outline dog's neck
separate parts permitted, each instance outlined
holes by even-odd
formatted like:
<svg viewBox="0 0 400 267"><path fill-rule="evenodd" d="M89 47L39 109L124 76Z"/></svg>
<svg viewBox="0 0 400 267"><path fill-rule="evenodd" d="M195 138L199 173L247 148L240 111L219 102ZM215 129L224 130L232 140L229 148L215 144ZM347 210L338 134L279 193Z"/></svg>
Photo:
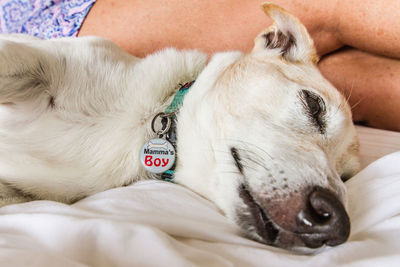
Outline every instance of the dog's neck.
<svg viewBox="0 0 400 267"><path fill-rule="evenodd" d="M181 86L175 95L170 105L166 109L165 113L168 117L170 115L169 120L170 118L170 123L168 123L168 118L164 117L162 120L162 129L166 129L168 127L167 131L165 134L165 139L172 144L176 152L176 144L177 140L176 129L176 113L178 113L181 106L182 106L184 97L189 90L192 85L193 85L194 81L190 81ZM175 163L172 168L161 174L161 178L166 181L172 181L174 175ZM164 136L159 136L162 137Z"/></svg>

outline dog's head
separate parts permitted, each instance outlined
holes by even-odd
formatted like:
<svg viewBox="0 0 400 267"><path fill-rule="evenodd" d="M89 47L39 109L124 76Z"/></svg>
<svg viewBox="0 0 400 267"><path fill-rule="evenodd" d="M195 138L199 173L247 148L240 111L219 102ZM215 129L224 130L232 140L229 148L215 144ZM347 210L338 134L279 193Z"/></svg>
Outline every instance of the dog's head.
<svg viewBox="0 0 400 267"><path fill-rule="evenodd" d="M251 53L228 52L215 55L200 76L187 96L178 119L178 161L176 181L198 192L216 203L227 216L237 224L250 236L264 243L289 249L305 247L316 248L326 245L334 246L345 242L350 232L350 223L345 209L346 191L341 178L350 177L359 170L358 151L358 142L352 121L351 110L344 97L321 75L316 66L318 59L313 43L305 28L295 17L273 4L264 4L263 9L276 22L255 39L255 45Z"/></svg>

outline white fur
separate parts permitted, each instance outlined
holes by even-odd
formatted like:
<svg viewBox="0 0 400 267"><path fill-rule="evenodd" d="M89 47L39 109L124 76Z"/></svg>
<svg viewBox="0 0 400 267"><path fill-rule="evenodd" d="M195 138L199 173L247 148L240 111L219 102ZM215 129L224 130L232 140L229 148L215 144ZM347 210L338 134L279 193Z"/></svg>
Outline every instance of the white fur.
<svg viewBox="0 0 400 267"><path fill-rule="evenodd" d="M167 49L141 59L129 55L107 40L93 37L73 39L69 38L45 41L20 35L8 35L0 37L0 140L0 176L3 183L3 205L33 199L48 199L71 202L97 192L131 183L140 179L155 178L140 167L139 150L146 140L155 136L150 129L150 123L155 114L165 110L181 83L197 79L186 97L178 115L178 160L175 181L194 190L216 203L230 219L237 220L238 207L245 209L242 199L238 196L238 187L245 182L258 197L283 202L290 194L311 186L321 186L334 192L345 202L345 190L340 178L341 173L354 173L358 169L357 142L349 108L344 98L319 73L312 59L315 50L305 28L287 14L274 10L270 15L276 19L276 25L268 30L290 32L297 40L297 45L285 53L278 49L266 49L262 34L256 38L252 53L227 52L214 55L206 67L207 56L197 51L181 51ZM326 107L326 127L323 134L312 124L298 93L304 88L323 97ZM243 159L244 171L239 173L230 151L233 146L238 148ZM254 231L247 229L253 237L260 239Z"/></svg>

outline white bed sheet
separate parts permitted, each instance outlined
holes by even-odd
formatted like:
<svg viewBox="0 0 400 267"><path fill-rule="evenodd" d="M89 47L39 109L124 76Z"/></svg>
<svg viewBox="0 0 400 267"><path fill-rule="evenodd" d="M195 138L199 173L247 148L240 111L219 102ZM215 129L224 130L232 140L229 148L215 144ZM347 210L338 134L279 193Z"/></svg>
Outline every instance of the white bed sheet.
<svg viewBox="0 0 400 267"><path fill-rule="evenodd" d="M49 201L38 201L4 207L0 209L0 266L297 266L400 266L400 151L384 157L374 162L347 183L349 198L349 213L352 223L352 230L349 242L337 247L327 248L313 256L296 255L252 241L241 236L238 228L229 222L221 215L213 204L190 191L175 184L159 181L143 181L127 187L114 189L91 196L71 206ZM365 165L378 156L399 149L395 139L384 152L372 149L362 150ZM380 132L374 142L363 137L371 134L370 129L360 128L362 145L381 141L387 132Z"/></svg>

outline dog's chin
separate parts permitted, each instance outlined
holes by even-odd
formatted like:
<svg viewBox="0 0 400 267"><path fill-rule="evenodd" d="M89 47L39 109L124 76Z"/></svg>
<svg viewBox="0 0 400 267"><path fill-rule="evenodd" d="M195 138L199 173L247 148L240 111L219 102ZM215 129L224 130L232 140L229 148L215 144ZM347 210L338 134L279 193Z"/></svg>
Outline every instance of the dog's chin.
<svg viewBox="0 0 400 267"><path fill-rule="evenodd" d="M271 246L282 249L290 253L302 255L308 255L317 254L326 249L326 245L316 248L312 248L308 247L297 237L295 233L288 232L283 230L285 237L281 241L274 244L267 240L263 239L254 231L245 231L244 234L248 237L258 242Z"/></svg>

